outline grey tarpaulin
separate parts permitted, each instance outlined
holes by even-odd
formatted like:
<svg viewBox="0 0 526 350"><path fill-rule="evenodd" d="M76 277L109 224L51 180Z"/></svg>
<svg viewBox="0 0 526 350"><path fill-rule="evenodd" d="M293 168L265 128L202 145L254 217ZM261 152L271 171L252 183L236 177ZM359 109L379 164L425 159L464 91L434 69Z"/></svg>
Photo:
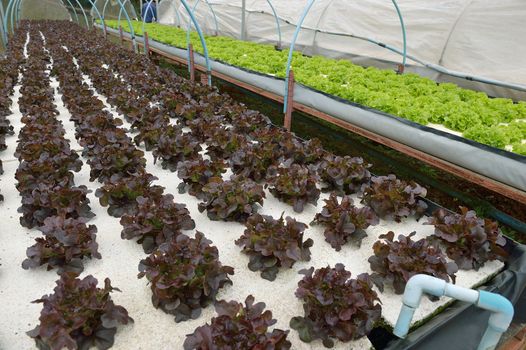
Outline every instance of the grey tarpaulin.
<svg viewBox="0 0 526 350"><path fill-rule="evenodd" d="M461 137L425 126L332 96L319 92L299 84L295 88L294 100L365 129L455 164L526 192L526 157L471 141ZM283 95L284 89L284 80L267 75L249 71L220 62L211 60L212 70L222 73L249 84L279 95ZM150 46L187 60L187 51L151 40ZM204 65L204 58L197 54L195 60L197 64ZM142 37L137 37L138 42L142 42ZM107 29L117 34L117 30Z"/></svg>

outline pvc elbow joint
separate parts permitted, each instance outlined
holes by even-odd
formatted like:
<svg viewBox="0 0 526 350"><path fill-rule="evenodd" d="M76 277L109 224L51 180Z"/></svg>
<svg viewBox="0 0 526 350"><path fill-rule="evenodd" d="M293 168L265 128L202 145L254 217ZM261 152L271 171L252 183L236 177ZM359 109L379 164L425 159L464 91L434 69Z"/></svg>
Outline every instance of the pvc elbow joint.
<svg viewBox="0 0 526 350"><path fill-rule="evenodd" d="M481 308L492 312L488 322L488 327L479 345L479 349L493 349L498 342L502 333L507 330L513 318L514 310L513 306L510 301L501 295L480 290L481 291L461 287L448 283L440 279L427 275L420 274L412 277L407 283L403 298L403 305L393 332L397 337L404 338L407 336L413 315L420 302L423 293L430 294L436 296L447 296L455 299L474 304Z"/></svg>
<svg viewBox="0 0 526 350"><path fill-rule="evenodd" d="M501 295L480 290L479 293L479 298L476 305L481 308L492 312L492 313L488 321L488 326L494 330L502 333L507 330L513 318L514 312L514 308L510 301Z"/></svg>
<svg viewBox="0 0 526 350"><path fill-rule="evenodd" d="M446 288L446 282L428 275L420 274L410 278L406 285L403 297L403 304L396 324L393 333L400 338L405 338L409 330L412 318L416 309L420 303L423 292L437 296L443 296Z"/></svg>
<svg viewBox="0 0 526 350"><path fill-rule="evenodd" d="M404 305L414 308L417 308L420 303L421 298L424 292L436 296L443 296L445 291L446 285L447 283L443 280L427 275L422 274L418 274L410 278L406 285L405 290L403 297L403 301Z"/></svg>

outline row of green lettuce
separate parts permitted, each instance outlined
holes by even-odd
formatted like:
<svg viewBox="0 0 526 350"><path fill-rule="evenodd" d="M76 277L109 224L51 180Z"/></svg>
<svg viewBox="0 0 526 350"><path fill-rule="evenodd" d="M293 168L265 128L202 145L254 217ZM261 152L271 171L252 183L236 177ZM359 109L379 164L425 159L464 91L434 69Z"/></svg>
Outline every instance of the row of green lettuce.
<svg viewBox="0 0 526 350"><path fill-rule="evenodd" d="M508 145L513 145L512 151L526 156L526 145L522 142L526 137L526 102L515 103L509 99L488 97L485 93L461 88L451 83L438 84L432 80L410 73L400 75L393 71L355 65L347 60L336 60L320 56L308 57L295 51L292 65L296 81L309 87L425 125L430 123L439 124L456 131L462 132L463 136L481 143L503 149ZM271 45L242 41L222 36L207 36L206 41L210 57L240 67L283 78L285 74L288 51L278 51ZM185 30L176 27L152 23L144 27L151 39L176 47L186 48L187 42ZM191 40L196 51L202 53L202 47L196 33L192 31ZM142 35L142 22L133 22L136 35ZM118 28L118 21L106 21L107 27ZM123 20L121 24L124 30L129 32L129 25Z"/></svg>

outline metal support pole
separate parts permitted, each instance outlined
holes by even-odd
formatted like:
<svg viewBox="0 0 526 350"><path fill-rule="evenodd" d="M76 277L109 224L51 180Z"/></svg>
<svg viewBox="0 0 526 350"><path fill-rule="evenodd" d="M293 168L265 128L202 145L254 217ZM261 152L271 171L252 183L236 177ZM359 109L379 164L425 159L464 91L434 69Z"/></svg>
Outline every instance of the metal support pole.
<svg viewBox="0 0 526 350"><path fill-rule="evenodd" d="M144 50L146 55L149 56L150 51L148 35L147 31L146 30L143 34L144 40Z"/></svg>
<svg viewBox="0 0 526 350"><path fill-rule="evenodd" d="M310 0L305 7L298 23L290 45L287 63L286 70L286 80L285 84L284 103L284 107L283 111L286 112L288 107L288 97L289 93L288 92L289 86L288 81L291 68L292 61L294 49L295 44L299 35L303 23L308 13L316 0Z"/></svg>
<svg viewBox="0 0 526 350"><path fill-rule="evenodd" d="M278 42L276 46L276 49L281 51L282 47L282 39L281 28L278 15L271 1L272 0L267 0L267 2L269 5L272 11L276 21L276 23L278 34Z"/></svg>
<svg viewBox="0 0 526 350"><path fill-rule="evenodd" d="M208 81L208 85L212 86L211 71L211 66L208 52L208 48L205 41L203 33L197 21L193 12L188 4L185 0L181 0L181 2L188 14L195 27L201 42L203 49L207 71ZM191 44L190 43L190 28L188 28L187 33L187 45Z"/></svg>
<svg viewBox="0 0 526 350"><path fill-rule="evenodd" d="M194 54L193 45L191 44L190 43L188 47L189 55L189 60L188 64L190 75L190 80L193 82L195 82L195 73Z"/></svg>
<svg viewBox="0 0 526 350"><path fill-rule="evenodd" d="M392 0L392 2L398 15L402 31L403 41L403 57L402 66L398 69L399 74L403 74L406 63L407 51L407 43L405 25L403 19L403 17L396 1L397 0Z"/></svg>
<svg viewBox="0 0 526 350"><path fill-rule="evenodd" d="M288 83L288 94L287 98L288 102L284 118L284 127L289 131L291 131L291 127L292 115L293 107L294 85L294 74L293 70L290 70L289 72L287 85Z"/></svg>
<svg viewBox="0 0 526 350"><path fill-rule="evenodd" d="M242 0L242 4L241 23L241 40L246 40L246 0Z"/></svg>

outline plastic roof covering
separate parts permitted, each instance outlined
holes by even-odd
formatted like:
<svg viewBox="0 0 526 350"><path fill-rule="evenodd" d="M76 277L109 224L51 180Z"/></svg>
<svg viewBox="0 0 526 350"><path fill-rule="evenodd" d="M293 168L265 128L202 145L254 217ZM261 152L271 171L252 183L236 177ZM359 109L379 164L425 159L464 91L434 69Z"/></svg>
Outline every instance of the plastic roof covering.
<svg viewBox="0 0 526 350"><path fill-rule="evenodd" d="M448 69L508 82L526 85L526 0L436 0L432 1L412 0L397 0L405 21L407 36L407 53L429 63L438 64ZM353 2L346 0L316 0L304 24L297 46L307 54L318 54L338 58L352 58L357 64L374 65L392 69L392 65L382 65L388 62L401 63L401 56L381 47L362 40L316 32L311 29L364 36L403 49L400 23L391 0L368 0L364 2ZM277 38L276 24L267 0L246 0L247 40L276 43ZM241 0L209 0L218 18L220 34L240 38L241 18ZM284 46L289 44L297 22L307 0L272 0L273 4L280 18L292 24L281 21ZM186 22L188 18L179 0L161 0L158 13L162 24L178 24L175 8L179 8L180 17ZM197 19L205 32L212 33L215 27L212 14L205 2L201 0L196 12ZM411 70L438 80L451 80L433 71L428 71L418 64L408 59L407 63L413 66ZM526 94L520 93L518 99L526 99ZM500 92L486 91L498 96Z"/></svg>
<svg viewBox="0 0 526 350"><path fill-rule="evenodd" d="M105 19L118 19L121 8L117 0L109 0L107 4L104 16ZM133 6L129 0L121 0L131 20L138 17L135 10ZM103 14L103 10L106 2L106 0L93 0L94 4L97 8L101 15ZM90 13L93 18L98 19L98 16L95 11L91 9ZM123 12L121 16L121 20L126 21L125 13Z"/></svg>
<svg viewBox="0 0 526 350"><path fill-rule="evenodd" d="M22 0L20 7L20 19L46 19L67 20L71 20L72 18L65 5L61 0Z"/></svg>

